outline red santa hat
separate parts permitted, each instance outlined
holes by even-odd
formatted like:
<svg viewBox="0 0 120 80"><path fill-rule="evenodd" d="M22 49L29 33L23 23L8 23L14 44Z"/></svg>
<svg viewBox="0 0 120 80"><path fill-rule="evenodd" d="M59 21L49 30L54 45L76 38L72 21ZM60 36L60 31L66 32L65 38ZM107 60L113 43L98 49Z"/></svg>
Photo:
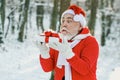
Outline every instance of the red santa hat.
<svg viewBox="0 0 120 80"><path fill-rule="evenodd" d="M81 22L79 23L83 26L81 27L85 27L86 26L86 22L85 17L86 15L84 10L80 7L75 5L71 5L68 9L69 10L64 11L62 14L61 18L66 14L70 14L74 15L74 16L73 20L79 22Z"/></svg>

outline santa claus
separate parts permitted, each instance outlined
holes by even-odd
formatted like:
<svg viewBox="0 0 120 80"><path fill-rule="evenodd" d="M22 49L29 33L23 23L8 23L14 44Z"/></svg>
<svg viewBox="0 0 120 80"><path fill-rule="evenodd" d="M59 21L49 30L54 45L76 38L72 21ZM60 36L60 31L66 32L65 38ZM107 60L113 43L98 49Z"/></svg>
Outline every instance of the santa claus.
<svg viewBox="0 0 120 80"><path fill-rule="evenodd" d="M45 43L41 43L37 45L40 50L40 59L39 57L40 63L44 71L47 72L54 71L54 80L97 80L96 78L97 60L98 60L99 48L98 43L95 38L91 35L89 30L87 26L86 27L85 12L81 7L75 5L71 5L66 11L64 11L61 17L61 23L60 32L59 34L52 32L48 32L44 33L44 39L41 41ZM58 40L53 39L55 38L58 38Z"/></svg>

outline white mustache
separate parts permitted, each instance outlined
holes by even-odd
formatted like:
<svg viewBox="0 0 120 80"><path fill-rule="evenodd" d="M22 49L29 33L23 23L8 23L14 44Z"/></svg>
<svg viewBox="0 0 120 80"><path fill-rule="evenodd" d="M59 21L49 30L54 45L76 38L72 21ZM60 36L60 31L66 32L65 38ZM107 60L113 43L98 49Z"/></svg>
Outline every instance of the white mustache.
<svg viewBox="0 0 120 80"><path fill-rule="evenodd" d="M67 28L63 27L60 31L66 30L65 31L69 32Z"/></svg>

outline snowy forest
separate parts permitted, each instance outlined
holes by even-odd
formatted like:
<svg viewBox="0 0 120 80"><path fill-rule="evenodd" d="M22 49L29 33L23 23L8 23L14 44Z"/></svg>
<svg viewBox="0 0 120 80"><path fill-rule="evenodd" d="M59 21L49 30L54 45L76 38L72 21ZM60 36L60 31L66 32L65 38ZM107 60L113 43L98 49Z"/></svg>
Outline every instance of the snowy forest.
<svg viewBox="0 0 120 80"><path fill-rule="evenodd" d="M67 9L69 5L74 4L75 4L81 7L86 11L86 15L87 25L88 26L90 30L92 35L95 36L99 44L100 48L98 63L97 68L97 80L120 80L120 51L119 53L120 47L120 4L119 6L120 1L118 0L0 0L0 79L3 80L52 80L51 77L51 72L47 73L44 72L41 67L39 60L39 56L40 52L38 48L37 48L35 44L36 36L46 30L51 29L58 32L60 27L60 20L62 12Z"/></svg>

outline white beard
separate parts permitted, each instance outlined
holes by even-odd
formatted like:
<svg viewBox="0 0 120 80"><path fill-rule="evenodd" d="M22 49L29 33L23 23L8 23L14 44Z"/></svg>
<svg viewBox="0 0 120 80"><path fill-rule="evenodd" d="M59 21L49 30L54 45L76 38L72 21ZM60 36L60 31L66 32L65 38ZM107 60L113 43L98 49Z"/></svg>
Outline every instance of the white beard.
<svg viewBox="0 0 120 80"><path fill-rule="evenodd" d="M62 30L66 30L68 33L67 34L62 34L63 36L66 37L67 40L70 40L77 35L76 34L78 34L78 33L70 33L69 30L66 29L65 27L63 28L59 31L62 32ZM68 34L69 33L69 34Z"/></svg>
<svg viewBox="0 0 120 80"><path fill-rule="evenodd" d="M63 35L65 36L67 40L71 40L76 34L72 34L74 35Z"/></svg>
<svg viewBox="0 0 120 80"><path fill-rule="evenodd" d="M66 35L65 36L67 40L69 40L73 37L72 36Z"/></svg>

